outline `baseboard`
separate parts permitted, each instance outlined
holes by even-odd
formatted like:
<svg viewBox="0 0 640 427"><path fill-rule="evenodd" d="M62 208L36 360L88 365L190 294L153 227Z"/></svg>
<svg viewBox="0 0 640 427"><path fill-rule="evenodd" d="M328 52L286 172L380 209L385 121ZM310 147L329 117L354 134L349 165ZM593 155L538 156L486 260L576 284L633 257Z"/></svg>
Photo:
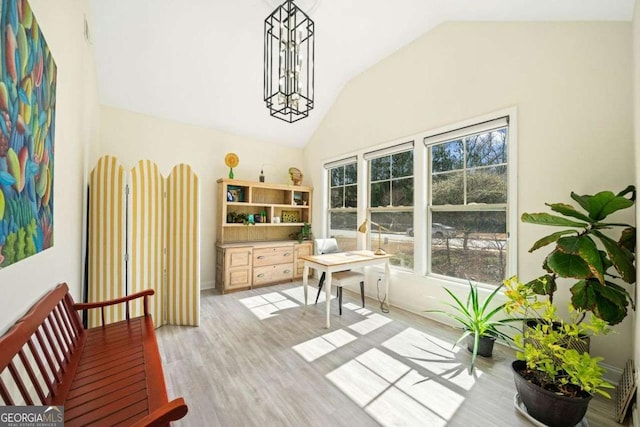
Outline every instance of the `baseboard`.
<svg viewBox="0 0 640 427"><path fill-rule="evenodd" d="M623 369L610 365L601 362L599 365L607 371L604 375L604 379L615 386L618 385L620 379L623 373Z"/></svg>
<svg viewBox="0 0 640 427"><path fill-rule="evenodd" d="M215 282L213 281L209 281L205 282L201 282L200 285L201 290L211 289L215 288Z"/></svg>

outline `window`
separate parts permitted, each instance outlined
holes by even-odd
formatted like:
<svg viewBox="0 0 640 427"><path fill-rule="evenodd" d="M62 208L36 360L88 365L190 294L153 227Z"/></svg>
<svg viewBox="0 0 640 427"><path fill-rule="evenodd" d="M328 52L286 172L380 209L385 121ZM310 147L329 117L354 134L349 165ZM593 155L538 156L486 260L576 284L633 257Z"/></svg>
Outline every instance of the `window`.
<svg viewBox="0 0 640 427"><path fill-rule="evenodd" d="M375 224L371 224L369 237L371 250L377 249L379 239L383 249L395 255L391 260L392 264L409 269L413 269L414 263L414 240L413 236L414 196L414 181L413 142L366 154L365 159L369 160L369 199L368 218Z"/></svg>
<svg viewBox="0 0 640 427"><path fill-rule="evenodd" d="M429 171L428 184L430 199L428 204L427 229L430 236L427 257L429 272L461 279L466 279L491 284L500 284L505 277L507 268L507 237L508 191L507 160L508 128L506 119L500 119L425 139L429 158Z"/></svg>
<svg viewBox="0 0 640 427"><path fill-rule="evenodd" d="M357 249L357 240L356 235L357 225L357 204L358 200L357 195L357 165L355 157L338 162L334 162L324 166L328 169L329 191L329 209L328 222L329 235L337 239L339 248L345 251Z"/></svg>

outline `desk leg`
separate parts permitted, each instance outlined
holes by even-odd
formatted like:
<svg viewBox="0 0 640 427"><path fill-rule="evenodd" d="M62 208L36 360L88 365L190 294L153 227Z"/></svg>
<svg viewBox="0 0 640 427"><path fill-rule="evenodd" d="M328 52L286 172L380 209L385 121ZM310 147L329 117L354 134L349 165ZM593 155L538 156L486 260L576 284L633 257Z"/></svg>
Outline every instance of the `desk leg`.
<svg viewBox="0 0 640 427"><path fill-rule="evenodd" d="M389 258L387 258L385 264L385 294L387 302L387 306L389 309L390 305L389 291L390 273L390 262Z"/></svg>
<svg viewBox="0 0 640 427"><path fill-rule="evenodd" d="M330 328L330 311L331 295L332 273L329 271L327 271L326 276L326 280L324 286L325 286L326 304L326 329Z"/></svg>
<svg viewBox="0 0 640 427"><path fill-rule="evenodd" d="M308 300L308 281L309 267L307 263L305 261L303 269L303 280L304 300L305 308L306 308Z"/></svg>

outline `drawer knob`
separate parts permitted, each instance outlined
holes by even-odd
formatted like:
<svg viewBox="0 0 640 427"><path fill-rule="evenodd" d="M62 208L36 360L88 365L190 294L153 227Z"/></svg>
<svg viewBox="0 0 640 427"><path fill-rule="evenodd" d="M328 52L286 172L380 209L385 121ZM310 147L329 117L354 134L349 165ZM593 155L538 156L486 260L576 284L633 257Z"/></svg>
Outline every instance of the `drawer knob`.
<svg viewBox="0 0 640 427"><path fill-rule="evenodd" d="M288 270L284 270L284 274L287 274L291 272L291 270L287 269Z"/></svg>
<svg viewBox="0 0 640 427"><path fill-rule="evenodd" d="M264 277L264 273L261 273L256 276L258 277Z"/></svg>
<svg viewBox="0 0 640 427"><path fill-rule="evenodd" d="M291 254L287 252L288 253L284 253L284 256L290 256Z"/></svg>
<svg viewBox="0 0 640 427"><path fill-rule="evenodd" d="M262 256L258 256L257 259L263 259L266 257Z"/></svg>

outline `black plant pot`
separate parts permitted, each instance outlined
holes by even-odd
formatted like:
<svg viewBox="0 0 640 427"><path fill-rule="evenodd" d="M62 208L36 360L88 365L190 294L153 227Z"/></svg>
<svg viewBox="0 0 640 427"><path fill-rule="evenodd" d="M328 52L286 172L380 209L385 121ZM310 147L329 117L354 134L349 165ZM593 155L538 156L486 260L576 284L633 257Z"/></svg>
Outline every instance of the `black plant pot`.
<svg viewBox="0 0 640 427"><path fill-rule="evenodd" d="M534 418L544 424L550 427L574 427L584 418L590 401L593 396L583 397L570 397L554 393L530 382L520 375L520 372L526 369L526 362L519 360L515 360L512 364L516 389L529 414Z"/></svg>
<svg viewBox="0 0 640 427"><path fill-rule="evenodd" d="M479 340L477 354L484 357L491 357L494 344L495 338L487 336L481 336ZM469 335L467 338L467 348L469 352L473 353L474 341L474 335Z"/></svg>

